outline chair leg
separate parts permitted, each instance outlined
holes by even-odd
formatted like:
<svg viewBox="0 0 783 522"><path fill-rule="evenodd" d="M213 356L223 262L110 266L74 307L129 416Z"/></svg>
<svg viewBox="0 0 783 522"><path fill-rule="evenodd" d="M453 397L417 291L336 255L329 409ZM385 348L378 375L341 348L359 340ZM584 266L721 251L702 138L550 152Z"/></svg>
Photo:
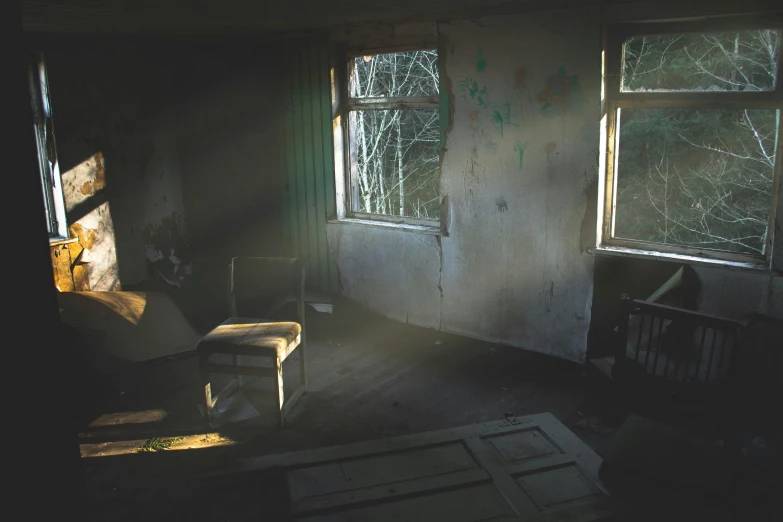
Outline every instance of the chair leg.
<svg viewBox="0 0 783 522"><path fill-rule="evenodd" d="M209 377L209 373L207 369L207 365L208 353L199 353L199 364L200 382L204 395L204 414L208 421L211 419L213 404L210 378Z"/></svg>
<svg viewBox="0 0 783 522"><path fill-rule="evenodd" d="M280 428L284 427L285 419L284 398L283 375L283 369L282 362L278 357L276 360L277 384L277 397L276 401L277 403L278 421Z"/></svg>
<svg viewBox="0 0 783 522"><path fill-rule="evenodd" d="M300 381L306 393L308 386L307 374L306 365L306 355L305 344L304 339L302 339L299 347L300 373Z"/></svg>

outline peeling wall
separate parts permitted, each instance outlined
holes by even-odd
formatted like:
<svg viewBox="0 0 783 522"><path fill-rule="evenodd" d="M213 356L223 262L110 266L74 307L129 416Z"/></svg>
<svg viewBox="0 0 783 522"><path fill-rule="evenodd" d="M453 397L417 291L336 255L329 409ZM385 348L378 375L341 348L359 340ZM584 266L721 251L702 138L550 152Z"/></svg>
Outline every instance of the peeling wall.
<svg viewBox="0 0 783 522"><path fill-rule="evenodd" d="M583 227L584 220L594 223L595 209L589 203L589 190L595 190L599 143L600 77L600 24L594 12L588 9L479 19L440 24L440 33L448 38L447 50L440 57L453 90L454 114L445 147L441 171L441 194L449 197L449 235L440 238L407 232L340 224L328 225L329 245L336 260L344 294L391 318L536 351L580 362L584 362L593 288L593 258L585 249L594 242L593 226Z"/></svg>
<svg viewBox="0 0 783 522"><path fill-rule="evenodd" d="M70 37L33 36L29 45L44 52L49 75L56 137L70 232L84 248L81 260L87 264L91 290L116 290L133 287L156 275L149 273L150 250L170 256L175 237L184 234L181 220L183 206L173 102L171 59L154 38Z"/></svg>
<svg viewBox="0 0 783 522"><path fill-rule="evenodd" d="M281 57L267 51L273 44L255 37L208 37L29 35L29 47L43 51L48 66L55 130L71 235L80 239L92 290L144 289L169 292L192 320L209 310L225 317L227 265L233 255L282 255L282 153Z"/></svg>

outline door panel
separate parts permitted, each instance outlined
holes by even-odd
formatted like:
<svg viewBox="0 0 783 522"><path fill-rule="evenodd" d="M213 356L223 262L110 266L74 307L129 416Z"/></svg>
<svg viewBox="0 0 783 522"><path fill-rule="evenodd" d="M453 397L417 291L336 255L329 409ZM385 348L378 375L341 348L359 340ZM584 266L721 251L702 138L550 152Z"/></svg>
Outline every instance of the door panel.
<svg viewBox="0 0 783 522"><path fill-rule="evenodd" d="M527 416L456 428L245 460L244 468L248 470L285 468L288 485L291 514L299 521L423 521L442 520L467 522L493 520L557 520L583 522L609 515L606 505L607 495L595 476L602 459L550 413Z"/></svg>

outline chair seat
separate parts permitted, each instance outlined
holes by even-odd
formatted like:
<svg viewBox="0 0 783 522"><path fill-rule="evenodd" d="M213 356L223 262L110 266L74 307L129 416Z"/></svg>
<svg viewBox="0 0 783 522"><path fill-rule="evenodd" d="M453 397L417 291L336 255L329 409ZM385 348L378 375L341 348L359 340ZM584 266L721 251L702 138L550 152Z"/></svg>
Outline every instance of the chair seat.
<svg viewBox="0 0 783 522"><path fill-rule="evenodd" d="M299 345L301 333L301 327L299 323L293 322L266 322L260 319L237 317L232 317L223 322L204 336L199 343L198 350L210 353L275 357L282 361Z"/></svg>

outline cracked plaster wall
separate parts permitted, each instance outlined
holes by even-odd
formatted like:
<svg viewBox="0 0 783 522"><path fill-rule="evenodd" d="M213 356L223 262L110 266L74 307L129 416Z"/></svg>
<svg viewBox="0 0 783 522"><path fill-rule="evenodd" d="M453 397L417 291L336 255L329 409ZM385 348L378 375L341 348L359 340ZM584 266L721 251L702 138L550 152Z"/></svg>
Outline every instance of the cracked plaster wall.
<svg viewBox="0 0 783 522"><path fill-rule="evenodd" d="M588 193L597 176L600 106L600 38L598 17L590 9L488 18L440 24L440 34L446 37L445 70L452 87L453 113L441 168L441 194L449 197L449 235L440 237L403 231L332 223L327 228L331 252L338 266L343 294L392 319L545 353L580 362L584 362L593 288L593 257L584 250L594 241L593 227L583 227L583 220L591 218Z"/></svg>

